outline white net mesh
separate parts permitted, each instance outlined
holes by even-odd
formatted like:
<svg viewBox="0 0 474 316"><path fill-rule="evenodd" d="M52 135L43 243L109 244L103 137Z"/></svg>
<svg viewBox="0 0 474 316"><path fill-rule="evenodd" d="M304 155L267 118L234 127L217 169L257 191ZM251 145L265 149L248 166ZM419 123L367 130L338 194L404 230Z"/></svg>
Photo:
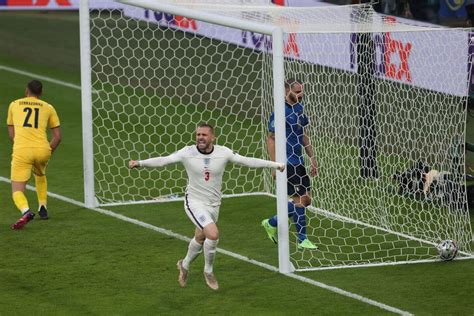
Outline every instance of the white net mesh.
<svg viewBox="0 0 474 316"><path fill-rule="evenodd" d="M95 162L97 196L101 203L124 201L148 200L183 194L186 182L186 172L179 166L172 166L158 171L140 170L138 176L131 176L123 166L127 159L152 157L171 153L193 142L196 125L200 122L207 122L218 127L218 144L233 145L242 155L262 156L261 117L260 71L261 55L249 50L237 49L231 44L167 28L163 29L152 23L145 23L132 19L124 19L118 12L101 11L93 14L91 29L92 43L93 94ZM224 194L264 191L259 170L235 167L226 174L223 189ZM140 157L129 157L133 153Z"/></svg>
<svg viewBox="0 0 474 316"><path fill-rule="evenodd" d="M319 164L319 175L311 180L312 205L306 212L307 238L320 247L318 251L298 250L298 234L294 220L290 221L292 263L299 269L333 266L434 259L437 255L434 245L444 239L456 240L464 257L470 252L471 231L465 196L463 151L469 35L467 31L414 26L380 17L364 6L293 9L262 5L267 1L229 1L227 6L211 1L184 1L187 7L266 24L276 24L285 28L285 75L302 80L304 113L309 117L309 125L305 127ZM91 12L91 33L94 151L96 196L101 204L128 203L182 196L186 183L186 173L180 165L152 170L141 170L132 176L125 167L125 161L169 154L193 142L193 133L197 124L204 121L217 126L218 144L226 145L243 155L268 158L266 143L269 118L273 109L271 37L144 9L124 7L123 11L103 10ZM274 192L274 183L269 171L233 166L224 176L223 193L231 195ZM312 168L303 149L308 174ZM427 177L422 174L435 170Z"/></svg>

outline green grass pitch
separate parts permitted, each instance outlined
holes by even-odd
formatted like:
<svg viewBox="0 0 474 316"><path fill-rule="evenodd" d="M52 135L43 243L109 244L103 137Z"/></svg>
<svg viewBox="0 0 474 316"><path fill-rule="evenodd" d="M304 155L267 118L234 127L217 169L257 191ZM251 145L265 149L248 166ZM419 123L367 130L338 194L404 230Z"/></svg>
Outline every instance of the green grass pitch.
<svg viewBox="0 0 474 316"><path fill-rule="evenodd" d="M179 314L294 315L298 314L363 315L380 315L388 312L372 305L279 274L219 253L215 270L222 289L215 294L205 286L201 271L202 257L193 264L188 288L180 289L177 283L176 261L184 255L187 244L180 240L53 198L49 202L51 221L34 220L22 231L11 231L9 227L20 215L12 203L9 183L1 181L0 187L0 315L76 315L89 314L106 315ZM471 259L453 262L307 272L299 275L411 313L425 315L469 315L474 311L474 264ZM0 12L0 65L34 73L80 85L78 13L36 13ZM45 81L45 99L55 105L60 116L64 135L63 142L51 161L48 171L49 191L79 201L83 201L82 153L80 91ZM277 266L277 250L258 225L261 219L272 214L275 208L274 199L257 197L224 199L220 221L221 239L219 247L266 264ZM188 237L192 235L193 227L183 212L182 202L156 205L120 206L110 210ZM21 97L29 77L0 69L0 118L5 122L9 101ZM0 142L0 177L8 179L11 148L5 127ZM31 208L36 208L35 192L28 192Z"/></svg>

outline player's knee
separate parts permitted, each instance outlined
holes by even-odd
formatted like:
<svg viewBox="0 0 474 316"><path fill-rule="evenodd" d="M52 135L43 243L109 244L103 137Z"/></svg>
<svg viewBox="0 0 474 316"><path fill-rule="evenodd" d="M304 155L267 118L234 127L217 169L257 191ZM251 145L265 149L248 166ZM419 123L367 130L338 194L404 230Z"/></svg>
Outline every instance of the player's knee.
<svg viewBox="0 0 474 316"><path fill-rule="evenodd" d="M219 235L218 231L211 231L213 232L208 232L206 235L206 239L214 240L218 240L219 239Z"/></svg>
<svg viewBox="0 0 474 316"><path fill-rule="evenodd" d="M209 227L211 228L207 229L206 230L207 226L204 231L206 239L215 240L219 239L219 233L217 227L213 226L215 227Z"/></svg>
<svg viewBox="0 0 474 316"><path fill-rule="evenodd" d="M211 223L207 225L206 225L202 231L205 236L206 239L215 240L217 240L219 237L219 232L217 227L215 223Z"/></svg>

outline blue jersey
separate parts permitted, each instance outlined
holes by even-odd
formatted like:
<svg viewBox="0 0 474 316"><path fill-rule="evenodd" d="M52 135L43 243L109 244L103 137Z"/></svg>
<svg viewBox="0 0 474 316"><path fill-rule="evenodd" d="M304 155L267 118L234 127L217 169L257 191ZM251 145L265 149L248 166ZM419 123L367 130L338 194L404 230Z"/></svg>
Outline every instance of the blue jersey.
<svg viewBox="0 0 474 316"><path fill-rule="evenodd" d="M287 157L287 163L293 165L304 164L303 153L303 144L304 128L309 122L308 118L303 112L304 107L301 103L297 103L292 106L285 102L286 131L287 143L286 147ZM270 117L269 124L269 132L274 133L275 131L274 113L272 113Z"/></svg>

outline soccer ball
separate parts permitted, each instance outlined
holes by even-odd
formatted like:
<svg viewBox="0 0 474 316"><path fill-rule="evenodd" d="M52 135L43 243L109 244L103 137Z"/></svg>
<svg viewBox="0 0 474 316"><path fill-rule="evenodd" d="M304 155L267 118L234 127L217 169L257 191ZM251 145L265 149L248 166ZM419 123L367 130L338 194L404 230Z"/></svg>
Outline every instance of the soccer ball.
<svg viewBox="0 0 474 316"><path fill-rule="evenodd" d="M458 252L458 247L454 240L446 240L442 242L437 246L440 258L445 261L449 261L454 259L456 256Z"/></svg>

